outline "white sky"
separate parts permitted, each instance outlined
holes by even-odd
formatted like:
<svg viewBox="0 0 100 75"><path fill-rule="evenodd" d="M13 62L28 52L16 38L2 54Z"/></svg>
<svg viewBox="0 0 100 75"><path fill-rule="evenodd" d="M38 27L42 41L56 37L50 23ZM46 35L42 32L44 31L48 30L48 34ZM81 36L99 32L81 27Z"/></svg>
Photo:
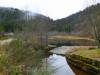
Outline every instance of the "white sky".
<svg viewBox="0 0 100 75"><path fill-rule="evenodd" d="M100 3L100 0L94 0L96 2L94 3L93 0L4 0L0 0L0 6L6 7L10 7L19 8L19 9L33 11L33 12L42 14L50 17L51 18L55 19L53 20L58 19L69 16L70 15L84 9L88 6L92 4L93 4Z"/></svg>

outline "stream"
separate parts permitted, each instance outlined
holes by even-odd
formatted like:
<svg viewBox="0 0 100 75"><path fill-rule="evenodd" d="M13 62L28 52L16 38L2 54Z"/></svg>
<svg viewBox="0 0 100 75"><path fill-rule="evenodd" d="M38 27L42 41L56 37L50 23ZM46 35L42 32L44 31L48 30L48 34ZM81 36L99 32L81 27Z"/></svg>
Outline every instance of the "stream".
<svg viewBox="0 0 100 75"><path fill-rule="evenodd" d="M90 75L88 74L87 73L76 68L70 64L67 63L67 60L65 56L58 55L54 53L47 58L47 63L51 64L50 65L49 68L51 68L55 71L51 74L54 75ZM57 51L57 48L56 49Z"/></svg>

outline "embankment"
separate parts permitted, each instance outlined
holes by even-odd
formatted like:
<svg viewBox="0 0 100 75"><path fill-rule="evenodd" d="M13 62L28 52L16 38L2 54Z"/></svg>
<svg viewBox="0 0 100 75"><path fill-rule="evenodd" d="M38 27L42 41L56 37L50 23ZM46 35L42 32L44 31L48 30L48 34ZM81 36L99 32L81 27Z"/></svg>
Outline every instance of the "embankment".
<svg viewBox="0 0 100 75"><path fill-rule="evenodd" d="M78 68L91 74L96 75L100 75L100 61L98 60L96 60L89 58L78 55L74 54L70 54L70 53L66 55L66 57L69 63Z"/></svg>

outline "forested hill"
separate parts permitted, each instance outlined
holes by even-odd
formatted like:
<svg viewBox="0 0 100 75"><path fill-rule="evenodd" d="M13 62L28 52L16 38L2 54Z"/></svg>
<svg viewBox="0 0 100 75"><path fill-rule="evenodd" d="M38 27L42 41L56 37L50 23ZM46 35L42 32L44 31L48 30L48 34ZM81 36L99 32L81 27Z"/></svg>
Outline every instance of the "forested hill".
<svg viewBox="0 0 100 75"><path fill-rule="evenodd" d="M69 32L74 34L89 35L93 34L93 25L96 25L99 33L100 29L99 30L100 27L100 4L96 4L98 5L94 5L89 7L84 10L70 16L65 18L61 19L55 21L55 25L58 29L60 31L64 31Z"/></svg>
<svg viewBox="0 0 100 75"><path fill-rule="evenodd" d="M40 14L34 13L32 13L28 11L24 11L14 8L10 8L0 7L0 32L13 32L17 30L17 31L21 31L27 28L28 29L34 31L47 31L47 30L51 31L55 31L64 32L76 34L87 35L93 35L93 26L96 25L98 30L98 34L100 30L99 27L100 29L100 4L96 4L98 5L94 5L89 7L84 10L70 16L65 18L54 21L48 17L44 16Z"/></svg>
<svg viewBox="0 0 100 75"><path fill-rule="evenodd" d="M24 15L25 14L21 11L17 9L9 8L0 7L0 31L4 32L2 31L6 32L7 31L12 31L17 27L19 27L20 30L19 24L21 21ZM19 21L20 21L20 22L19 23Z"/></svg>
<svg viewBox="0 0 100 75"><path fill-rule="evenodd" d="M8 32L21 31L27 28L27 29L35 31L38 30L42 29L43 31L43 28L47 28L45 27L50 28L47 30L52 30L53 28L52 29L53 25L52 27L53 23L53 20L47 17L40 14L34 13L28 11L24 11L14 8L10 8L0 7L0 32Z"/></svg>

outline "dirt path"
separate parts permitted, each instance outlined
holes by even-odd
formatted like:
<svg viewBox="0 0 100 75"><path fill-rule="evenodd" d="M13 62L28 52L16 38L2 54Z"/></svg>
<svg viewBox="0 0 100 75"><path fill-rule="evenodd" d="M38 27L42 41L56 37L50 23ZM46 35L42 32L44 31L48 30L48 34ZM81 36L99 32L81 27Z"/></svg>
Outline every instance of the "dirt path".
<svg viewBox="0 0 100 75"><path fill-rule="evenodd" d="M13 39L11 37L10 39L2 40L0 40L0 45L5 45L10 43Z"/></svg>

